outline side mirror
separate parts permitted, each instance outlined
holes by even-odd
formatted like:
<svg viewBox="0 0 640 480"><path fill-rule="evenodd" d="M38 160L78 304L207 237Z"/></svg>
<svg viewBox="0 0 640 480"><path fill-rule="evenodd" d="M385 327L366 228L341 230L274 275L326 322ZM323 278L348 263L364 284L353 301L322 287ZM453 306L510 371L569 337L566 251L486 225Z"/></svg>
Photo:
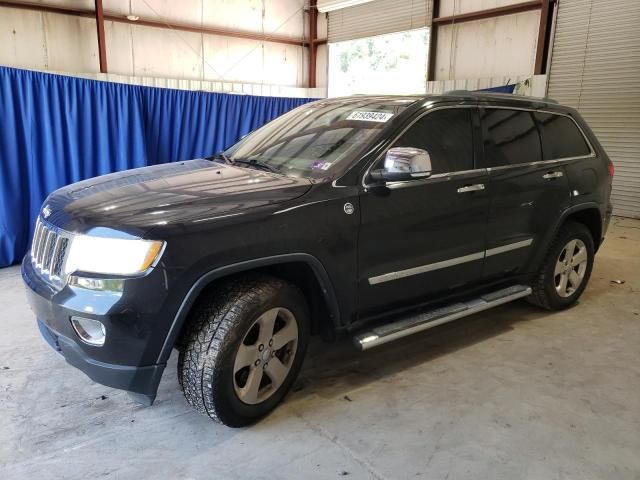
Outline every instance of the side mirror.
<svg viewBox="0 0 640 480"><path fill-rule="evenodd" d="M421 149L409 147L393 147L387 151L384 163L384 168L370 171L371 178L378 182L406 181L409 180L423 178L430 176L432 169L430 156L428 152Z"/></svg>

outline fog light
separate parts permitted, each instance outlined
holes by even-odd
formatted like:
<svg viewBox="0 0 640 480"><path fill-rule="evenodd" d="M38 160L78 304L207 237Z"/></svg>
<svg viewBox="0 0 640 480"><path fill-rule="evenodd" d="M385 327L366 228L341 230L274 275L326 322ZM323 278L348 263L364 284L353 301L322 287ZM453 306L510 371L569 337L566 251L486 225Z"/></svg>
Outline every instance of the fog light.
<svg viewBox="0 0 640 480"><path fill-rule="evenodd" d="M71 317L71 322L74 329L83 342L96 346L101 346L105 344L106 331L104 326L100 321L81 317L75 317Z"/></svg>
<svg viewBox="0 0 640 480"><path fill-rule="evenodd" d="M122 279L101 279L81 277L71 275L69 278L69 285L80 287L85 289L109 292L122 292L124 283Z"/></svg>

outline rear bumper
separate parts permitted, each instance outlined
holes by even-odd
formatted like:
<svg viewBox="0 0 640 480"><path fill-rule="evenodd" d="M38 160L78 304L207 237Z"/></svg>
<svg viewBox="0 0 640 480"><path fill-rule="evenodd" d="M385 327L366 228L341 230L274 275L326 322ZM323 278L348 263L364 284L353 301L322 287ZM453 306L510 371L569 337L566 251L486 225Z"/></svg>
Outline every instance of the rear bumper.
<svg viewBox="0 0 640 480"><path fill-rule="evenodd" d="M37 323L44 340L71 365L80 370L97 383L131 392L138 401L145 404L152 404L166 364L136 365L114 363L128 353L130 339L123 337L114 324L114 319L121 323L129 321L135 326L136 314L131 312L129 320L124 312L117 312L111 307L108 312L88 314L84 311L70 308L67 301L71 296L77 300L80 295L86 294L90 298L95 292L66 291L69 287L57 292L39 278L33 270L28 255L22 263L22 276L27 288L27 300L37 319ZM70 318L79 314L103 322L107 327L108 334L112 332L107 348L88 345L82 342L71 325ZM135 337L135 331L128 335ZM112 358L114 362L108 361Z"/></svg>

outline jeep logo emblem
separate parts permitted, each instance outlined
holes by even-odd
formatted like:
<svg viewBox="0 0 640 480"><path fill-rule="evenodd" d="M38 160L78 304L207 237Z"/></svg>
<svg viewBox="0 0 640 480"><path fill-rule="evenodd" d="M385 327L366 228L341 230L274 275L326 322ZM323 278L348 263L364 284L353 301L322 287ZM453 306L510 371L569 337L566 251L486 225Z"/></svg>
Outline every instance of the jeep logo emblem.
<svg viewBox="0 0 640 480"><path fill-rule="evenodd" d="M344 212L349 215L353 214L354 212L354 206L350 203L345 203L344 206Z"/></svg>
<svg viewBox="0 0 640 480"><path fill-rule="evenodd" d="M51 209L49 205L46 205L43 209L42 211L42 215L44 219L46 219L52 214Z"/></svg>

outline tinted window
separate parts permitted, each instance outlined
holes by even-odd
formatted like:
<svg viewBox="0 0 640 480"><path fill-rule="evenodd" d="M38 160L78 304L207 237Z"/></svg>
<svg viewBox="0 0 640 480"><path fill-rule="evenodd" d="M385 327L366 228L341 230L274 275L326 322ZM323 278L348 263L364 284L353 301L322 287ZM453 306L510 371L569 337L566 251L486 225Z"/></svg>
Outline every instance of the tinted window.
<svg viewBox="0 0 640 480"><path fill-rule="evenodd" d="M590 151L584 137L572 119L566 116L537 112L534 115L540 127L542 141L543 159L547 160L589 155Z"/></svg>
<svg viewBox="0 0 640 480"><path fill-rule="evenodd" d="M471 110L465 108L439 110L424 116L411 126L395 143L394 147L413 147L425 150L431 155L432 169L433 173L445 173L473 169L473 142L471 122Z"/></svg>
<svg viewBox="0 0 640 480"><path fill-rule="evenodd" d="M527 111L503 109L485 109L481 116L484 134L484 153L487 166L514 165L542 160L540 137L531 113Z"/></svg>

